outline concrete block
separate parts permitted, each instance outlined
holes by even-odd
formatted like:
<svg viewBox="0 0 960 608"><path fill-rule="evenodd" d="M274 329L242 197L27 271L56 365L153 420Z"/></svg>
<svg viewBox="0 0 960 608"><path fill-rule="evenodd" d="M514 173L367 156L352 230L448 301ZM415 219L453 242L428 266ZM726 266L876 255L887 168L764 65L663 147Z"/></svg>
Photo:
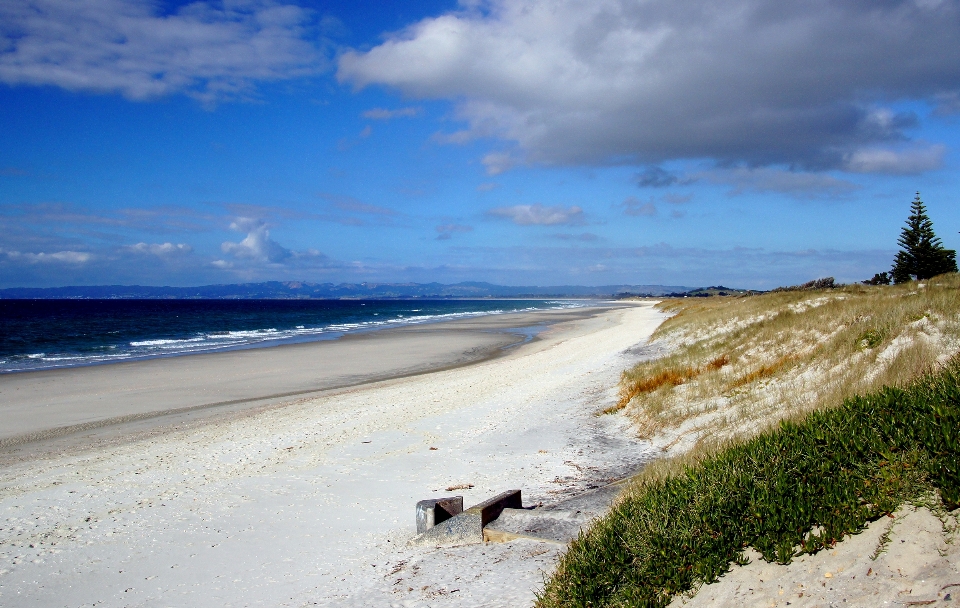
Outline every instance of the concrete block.
<svg viewBox="0 0 960 608"><path fill-rule="evenodd" d="M429 529L459 514L463 511L463 496L455 496L436 499L431 499L419 501L416 506L416 511L417 533L421 534L425 532Z"/></svg>
<svg viewBox="0 0 960 608"><path fill-rule="evenodd" d="M468 512L475 511L479 513L481 520L481 526L485 526L492 521L498 518L505 508L522 509L521 491L519 490L509 490L470 508Z"/></svg>
<svg viewBox="0 0 960 608"><path fill-rule="evenodd" d="M412 539L409 544L415 546L450 546L483 543L483 530L479 513L468 510L438 524Z"/></svg>
<svg viewBox="0 0 960 608"><path fill-rule="evenodd" d="M429 546L448 546L468 544L478 544L484 542L484 526L498 518L505 508L523 509L520 490L510 490L472 507L449 519L437 523L410 541L410 545Z"/></svg>

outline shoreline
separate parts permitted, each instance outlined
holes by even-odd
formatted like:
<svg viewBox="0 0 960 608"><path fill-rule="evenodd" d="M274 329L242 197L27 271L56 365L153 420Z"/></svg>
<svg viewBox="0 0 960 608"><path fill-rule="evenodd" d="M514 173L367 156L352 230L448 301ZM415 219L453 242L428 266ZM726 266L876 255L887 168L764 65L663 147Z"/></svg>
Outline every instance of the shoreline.
<svg viewBox="0 0 960 608"><path fill-rule="evenodd" d="M624 305L609 304L589 307L486 315L349 333L335 339L243 348L127 361L0 374L0 415L6 420L0 431L0 465L11 458L11 448L137 423L142 431L145 422L174 417L175 421L279 404L338 389L460 367L493 358L536 339L536 333L558 323L592 316ZM263 369L282 370L283 377L265 377Z"/></svg>
<svg viewBox="0 0 960 608"><path fill-rule="evenodd" d="M602 308L619 305L616 300L567 298L555 301L559 306L537 309L532 308L508 311L469 311L433 314L421 317L416 316L400 319L395 318L382 321L360 321L348 323L349 327L339 323L331 322L326 325L307 329L297 326L303 332L283 337L261 337L261 339L229 345L212 344L195 349L171 352L159 351L147 354L133 354L115 358L81 360L75 363L53 364L36 367L12 368L0 368L0 379L3 375L62 370L175 358L183 356L222 354L237 351L341 340L348 337L412 327L423 327L436 324L498 316L589 308ZM182 338L157 338L161 342L183 342L192 340ZM492 302L511 301L524 302L530 299L497 298ZM592 302L578 306L560 306L564 302ZM450 301L478 302L489 303L489 301L466 298ZM398 300L381 300L375 301L406 302L423 303L423 301L402 299ZM274 332L278 330L259 328L242 332ZM31 357L44 356L44 352L28 355L9 355ZM134 342L129 346L137 346L143 344ZM554 300L536 300L546 303Z"/></svg>
<svg viewBox="0 0 960 608"><path fill-rule="evenodd" d="M438 550L403 546L415 532L413 508L417 500L458 493L471 505L513 486L523 490L524 504L553 504L629 473L656 454L649 442L636 439L624 417L594 415L615 398L618 373L634 359L630 349L643 342L665 317L646 303L602 310L553 325L536 340L475 364L337 389L275 407L251 409L98 447L52 453L0 467L0 604L35 607L55 603L238 605L432 605L442 596L443 605L512 606L529 602L562 546L525 540Z"/></svg>

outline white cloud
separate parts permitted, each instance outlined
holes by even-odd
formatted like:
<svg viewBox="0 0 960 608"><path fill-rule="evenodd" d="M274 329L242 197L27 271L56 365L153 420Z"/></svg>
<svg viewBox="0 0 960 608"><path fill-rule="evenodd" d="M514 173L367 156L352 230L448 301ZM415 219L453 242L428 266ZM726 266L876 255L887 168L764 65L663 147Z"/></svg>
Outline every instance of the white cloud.
<svg viewBox="0 0 960 608"><path fill-rule="evenodd" d="M375 120L388 120L396 118L409 117L415 117L422 113L422 108L418 107L406 107L393 110L381 108L373 108L362 113L363 118Z"/></svg>
<svg viewBox="0 0 960 608"><path fill-rule="evenodd" d="M649 217L657 215L657 209L652 199L650 201L644 202L632 196L625 199L621 205L626 215L637 216L647 216Z"/></svg>
<svg viewBox="0 0 960 608"><path fill-rule="evenodd" d="M732 169L720 169L698 173L695 177L712 183L731 186L730 195L739 195L750 191L763 193L774 192L798 198L833 198L846 196L860 188L856 184L827 174L784 170L770 167L750 168L739 167Z"/></svg>
<svg viewBox="0 0 960 608"><path fill-rule="evenodd" d="M488 153L481 161L486 168L487 175L495 176L507 171L516 165L516 160L508 153Z"/></svg>
<svg viewBox="0 0 960 608"><path fill-rule="evenodd" d="M489 211L488 214L495 217L508 219L518 225L582 225L584 221L583 212L579 206L564 207L560 206L547 207L540 204L533 205L520 205L496 208Z"/></svg>
<svg viewBox="0 0 960 608"><path fill-rule="evenodd" d="M131 99L143 99L181 92L208 102L250 94L255 81L273 81L315 74L327 64L316 44L306 41L314 23L312 13L298 6L265 0L239 0L216 3L200 1L185 5L172 14L158 15L156 3L146 0L6 0L0 4L0 81L12 85L52 85L76 91L119 92Z"/></svg>
<svg viewBox="0 0 960 608"><path fill-rule="evenodd" d="M34 253L6 250L0 249L0 254L5 255L9 261L23 261L29 263L51 263L82 264L91 260L93 256L89 253L73 251L61 251L49 253L42 252Z"/></svg>
<svg viewBox="0 0 960 608"><path fill-rule="evenodd" d="M925 147L917 147L900 150L877 148L870 148L858 150L849 155L846 164L846 170L859 173L910 174L917 174L942 168L946 149L944 145L932 145Z"/></svg>
<svg viewBox="0 0 960 608"><path fill-rule="evenodd" d="M628 284L705 286L721 284L736 287L765 289L796 284L820 277L831 276L842 282L859 281L873 276L876 272L887 269L895 252L891 250L785 250L737 247L723 248L676 247L663 243L634 247L608 247L563 243L552 247L452 247L446 250L442 266L421 275L407 274L411 280L440 280L446 282L461 280L481 280L504 284L562 285L574 283L592 285ZM606 268L597 275L587 278L587 269L599 270L600 264Z"/></svg>
<svg viewBox="0 0 960 608"><path fill-rule="evenodd" d="M350 226L361 226L370 224L389 225L394 225L403 219L403 215L395 210L387 207L369 203L351 196L324 192L319 192L316 196L329 202L329 211L316 217Z"/></svg>
<svg viewBox="0 0 960 608"><path fill-rule="evenodd" d="M876 102L892 99L950 100L960 91L960 3L873 2L840 0L785 3L774 0L722 0L706 5L696 0L470 0L460 10L418 22L368 51L348 51L340 56L337 77L359 88L375 83L393 86L409 97L452 99L469 130L456 135L457 141L493 136L517 144L517 155L502 153L484 160L490 174L501 173L519 160L562 164L655 163L682 158L760 165L783 164L816 170L843 167L846 155L866 146L902 139L917 117L876 107Z"/></svg>
<svg viewBox="0 0 960 608"><path fill-rule="evenodd" d="M555 238L562 241L581 242L598 242L604 239L595 234L585 232L580 234L560 233L552 235Z"/></svg>
<svg viewBox="0 0 960 608"><path fill-rule="evenodd" d="M221 246L222 251L237 258L263 263L281 263L292 256L292 252L271 239L267 225L261 220L253 218L239 217L229 226L234 230L247 233L246 238L239 242L224 242Z"/></svg>
<svg viewBox="0 0 960 608"><path fill-rule="evenodd" d="M459 224L449 223L436 226L436 230L438 234L437 240L447 240L451 239L454 233L465 233L473 231L473 227L468 225L461 225Z"/></svg>
<svg viewBox="0 0 960 608"><path fill-rule="evenodd" d="M158 256L166 256L180 254L184 254L192 252L192 247L186 244L175 244L168 242L158 244L154 243L149 244L144 242L142 242L129 246L125 249L132 252L150 254Z"/></svg>

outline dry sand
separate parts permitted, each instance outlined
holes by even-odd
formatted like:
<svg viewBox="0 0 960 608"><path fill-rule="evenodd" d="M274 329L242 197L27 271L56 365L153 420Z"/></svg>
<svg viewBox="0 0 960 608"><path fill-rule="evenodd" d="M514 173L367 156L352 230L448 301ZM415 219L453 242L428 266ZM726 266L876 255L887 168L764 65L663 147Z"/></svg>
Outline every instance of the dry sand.
<svg viewBox="0 0 960 608"><path fill-rule="evenodd" d="M439 357L412 369L407 363L379 373L396 375L480 359L471 365L336 389L291 403L235 410L209 409L219 414L195 418L154 417L149 428L117 425L56 440L14 446L19 455L0 469L0 606L519 606L529 604L561 545L526 540L448 549L407 548L404 543L413 536L416 500L461 493L469 506L505 489L521 488L526 504L554 502L635 470L655 453L650 444L636 439L625 417L593 415L615 401L619 372L637 359L633 348L646 340L664 316L647 304L592 312L554 326L532 342L490 359L490 343L456 342ZM160 371L179 365L185 373L154 384L153 396L175 391L187 398L193 392L179 382L191 371L203 387L223 380L212 369L244 379L243 357L270 357L277 348L235 354L174 359L150 364ZM155 413L158 408L134 395L112 417ZM17 430L43 433L66 424L22 415ZM379 343L360 363L376 365L391 346ZM76 371L75 384L92 372L109 379L104 367ZM127 428L127 433L97 443L109 428ZM314 349L291 350L286 366ZM46 403L44 389L36 389L34 403ZM295 390L319 390L324 386L308 385ZM189 406L225 400L218 396ZM456 484L473 487L446 492Z"/></svg>
<svg viewBox="0 0 960 608"><path fill-rule="evenodd" d="M907 506L894 513L894 518L883 518L870 524L866 530L814 555L805 555L784 566L764 562L757 552L750 552L751 564L735 568L716 583L703 586L694 598L676 598L671 607L695 608L737 606L768 608L789 606L802 607L854 607L871 608L883 606L951 606L960 602L960 545L956 531L956 517L941 513L939 518L925 508Z"/></svg>

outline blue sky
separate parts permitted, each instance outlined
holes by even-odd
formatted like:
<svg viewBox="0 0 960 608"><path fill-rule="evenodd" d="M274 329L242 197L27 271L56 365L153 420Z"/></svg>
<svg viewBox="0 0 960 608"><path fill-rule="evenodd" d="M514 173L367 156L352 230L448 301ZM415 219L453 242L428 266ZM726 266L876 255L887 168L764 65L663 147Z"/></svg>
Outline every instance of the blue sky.
<svg viewBox="0 0 960 608"><path fill-rule="evenodd" d="M189 285L274 280L329 282L488 281L505 284L716 284L764 289L826 276L852 282L888 269L914 192L919 190L945 246L960 249L957 166L960 140L960 3L943 0L899 2L816 1L792 8L767 0L723 0L706 7L690 0L351 2L146 2L139 0L8 0L0 5L0 287L105 284Z"/></svg>

